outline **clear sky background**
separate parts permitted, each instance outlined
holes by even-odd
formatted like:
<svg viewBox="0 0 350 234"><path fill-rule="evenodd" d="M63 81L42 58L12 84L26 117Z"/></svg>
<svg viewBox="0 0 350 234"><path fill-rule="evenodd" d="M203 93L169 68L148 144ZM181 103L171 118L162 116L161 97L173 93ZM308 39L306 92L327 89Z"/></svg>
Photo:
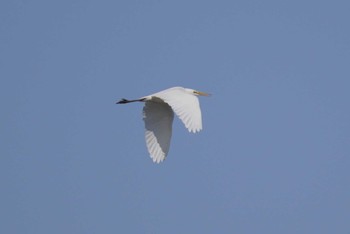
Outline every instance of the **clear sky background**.
<svg viewBox="0 0 350 234"><path fill-rule="evenodd" d="M350 109L350 2L343 0L325 1L307 0L285 1L114 1L110 0L88 1L39 1L6 0L0 2L0 100L1 104L0 127L0 233L60 234L65 233L273 233L350 233ZM197 134L189 134L179 120L175 117L172 143L167 159L162 164L153 164L145 147L141 103L114 105L121 98L138 98L173 86L182 86L212 93L211 98L201 97L204 130Z"/></svg>

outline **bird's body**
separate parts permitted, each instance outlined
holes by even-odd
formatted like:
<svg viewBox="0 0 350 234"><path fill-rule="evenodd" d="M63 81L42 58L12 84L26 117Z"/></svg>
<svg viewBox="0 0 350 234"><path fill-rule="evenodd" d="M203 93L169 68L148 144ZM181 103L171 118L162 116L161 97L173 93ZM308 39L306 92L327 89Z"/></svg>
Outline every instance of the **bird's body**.
<svg viewBox="0 0 350 234"><path fill-rule="evenodd" d="M182 121L189 132L195 133L202 130L202 120L200 107L197 95L208 96L208 94L191 89L180 87L174 87L134 100L121 99L117 104L124 104L132 102L145 102L145 105L143 109L143 119L145 123L146 132L145 133L146 144L151 157L153 161L158 163L164 160L169 150L172 131L172 124L174 116L174 112Z"/></svg>

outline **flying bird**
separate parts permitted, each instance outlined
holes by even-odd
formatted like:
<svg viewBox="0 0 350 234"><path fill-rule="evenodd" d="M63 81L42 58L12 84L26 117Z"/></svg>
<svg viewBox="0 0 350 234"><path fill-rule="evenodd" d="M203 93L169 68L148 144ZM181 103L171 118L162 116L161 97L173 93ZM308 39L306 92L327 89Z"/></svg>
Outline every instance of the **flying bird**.
<svg viewBox="0 0 350 234"><path fill-rule="evenodd" d="M122 99L115 104L125 104L133 102L145 102L143 110L143 118L145 125L145 138L148 151L153 162L160 163L165 159L169 151L170 143L172 132L172 124L174 116L174 112L179 117L189 132L197 133L202 129L202 120L199 102L197 96L209 96L210 94L183 87L173 87L138 99L132 100Z"/></svg>

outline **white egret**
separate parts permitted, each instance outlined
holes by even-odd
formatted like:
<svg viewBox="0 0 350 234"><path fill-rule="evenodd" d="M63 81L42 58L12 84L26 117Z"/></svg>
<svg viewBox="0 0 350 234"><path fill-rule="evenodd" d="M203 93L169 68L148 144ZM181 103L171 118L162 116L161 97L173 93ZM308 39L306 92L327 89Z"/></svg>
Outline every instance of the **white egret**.
<svg viewBox="0 0 350 234"><path fill-rule="evenodd" d="M200 95L203 96L209 96L209 94L191 89L180 87L174 87L134 100L121 99L117 104L124 104L132 102L145 102L145 105L143 109L143 118L145 125L145 137L147 148L151 157L154 162L159 163L165 159L169 150L172 131L172 124L174 116L174 112L181 119L188 131L194 133L199 132L202 128L202 120L200 107L198 99L196 96Z"/></svg>

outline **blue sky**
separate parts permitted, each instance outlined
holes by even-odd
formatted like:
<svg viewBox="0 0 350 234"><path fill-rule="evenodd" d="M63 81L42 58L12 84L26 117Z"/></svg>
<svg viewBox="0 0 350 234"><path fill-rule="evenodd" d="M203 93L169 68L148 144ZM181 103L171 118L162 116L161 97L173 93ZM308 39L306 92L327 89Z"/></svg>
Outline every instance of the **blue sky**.
<svg viewBox="0 0 350 234"><path fill-rule="evenodd" d="M345 1L163 1L5 1L0 2L0 100L1 104L0 165L0 207L1 233L274 233L348 233L350 229L350 159L350 112L349 108L350 92L350 56L349 3ZM167 159L159 165L152 162L146 150L142 117L142 104L114 105L121 98L136 98L168 88L174 86L182 86L212 93L212 97L200 99L203 117L204 131L191 135L177 118L174 122L172 143Z"/></svg>

